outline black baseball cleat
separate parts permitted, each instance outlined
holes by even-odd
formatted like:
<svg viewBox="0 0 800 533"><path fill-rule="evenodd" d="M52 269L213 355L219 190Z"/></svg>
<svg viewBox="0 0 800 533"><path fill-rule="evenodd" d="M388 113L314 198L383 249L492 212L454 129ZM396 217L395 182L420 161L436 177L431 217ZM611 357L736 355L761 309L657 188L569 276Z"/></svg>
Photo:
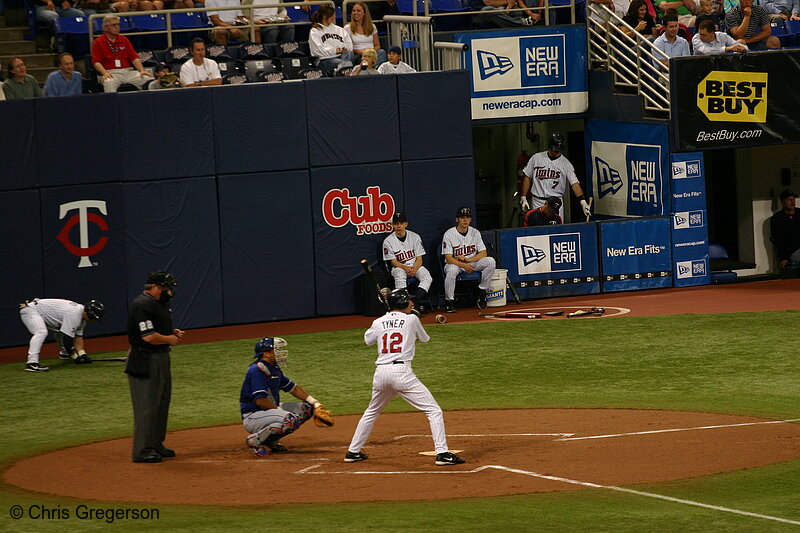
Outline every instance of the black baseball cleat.
<svg viewBox="0 0 800 533"><path fill-rule="evenodd" d="M360 452L356 453L348 451L345 456L344 461L345 462L349 463L361 461L368 459L368 456L365 454Z"/></svg>
<svg viewBox="0 0 800 533"><path fill-rule="evenodd" d="M68 353L64 352L60 352L58 356L59 358L60 359L65 360L69 360L71 359L71 355Z"/></svg>
<svg viewBox="0 0 800 533"><path fill-rule="evenodd" d="M92 363L92 361L89 357L88 355L84 354L79 356L75 359L75 364L88 364Z"/></svg>
<svg viewBox="0 0 800 533"><path fill-rule="evenodd" d="M479 289L478 288L477 307L480 309L484 309L487 307L486 292L485 290Z"/></svg>
<svg viewBox="0 0 800 533"><path fill-rule="evenodd" d="M176 452L173 450L162 446L162 447L156 450L156 453L162 458L172 458L176 456Z"/></svg>
<svg viewBox="0 0 800 533"><path fill-rule="evenodd" d="M445 300L445 311L448 313L454 313L457 311L454 300Z"/></svg>
<svg viewBox="0 0 800 533"><path fill-rule="evenodd" d="M49 371L49 367L43 366L37 363L26 363L24 370L29 372L38 373L43 373Z"/></svg>
<svg viewBox="0 0 800 533"><path fill-rule="evenodd" d="M282 444L278 442L268 442L264 445L273 453L278 453L287 452L288 448Z"/></svg>
<svg viewBox="0 0 800 533"><path fill-rule="evenodd" d="M436 455L435 465L440 466L460 464L467 462L455 454L450 452L445 452Z"/></svg>

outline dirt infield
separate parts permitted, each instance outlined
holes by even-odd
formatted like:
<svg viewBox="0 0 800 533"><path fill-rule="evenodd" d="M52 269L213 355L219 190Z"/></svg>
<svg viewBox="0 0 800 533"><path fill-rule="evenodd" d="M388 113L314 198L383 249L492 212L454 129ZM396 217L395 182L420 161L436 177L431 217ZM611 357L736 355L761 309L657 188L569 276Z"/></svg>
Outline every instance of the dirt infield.
<svg viewBox="0 0 800 533"><path fill-rule="evenodd" d="M177 449L179 456L158 465L130 463L130 437L65 449L18 461L2 474L5 482L27 490L89 500L158 503L223 505L263 505L264 476L291 476L294 490L283 492L279 503L301 502L390 501L490 496L676 480L770 464L800 457L800 423L716 414L646 410L536 409L530 410L462 411L446 412L449 445L469 461L461 466L435 467L431 456L419 454L431 450L430 430L423 413L382 414L364 451L371 456L367 461L349 464L341 462L359 417L340 416L334 429L319 429L310 424L285 440L290 452L258 459L244 446L244 429L239 425L170 432L166 444ZM577 318L573 320L612 319L618 315L638 316L798 309L797 299L788 296L800 289L800 280L780 280L755 283L605 294L533 301L494 310L607 308L603 318ZM371 318L354 316L193 330L188 333L190 343L366 327ZM126 349L125 336L87 340L94 352ZM447 316L449 322L480 322L494 320L479 316L475 308ZM24 348L0 349L0 362L24 361Z"/></svg>
<svg viewBox="0 0 800 533"><path fill-rule="evenodd" d="M4 475L5 482L33 491L82 499L153 503L236 505L264 505L264 479L291 479L292 491L282 491L278 503L389 501L475 497L579 489L591 484L606 486L675 480L764 465L800 457L800 425L748 417L666 411L579 409L545 409L535 410L461 411L446 413L449 445L469 460L462 466L435 467L431 456L419 455L432 449L429 426L423 413L383 414L364 452L371 457L366 461L348 464L341 460L359 417L339 416L335 428L321 429L310 424L284 440L290 451L258 459L244 444L245 433L241 425L171 432L166 443L180 451L178 456L158 465L130 463L130 439L121 439L57 451L16 462Z"/></svg>

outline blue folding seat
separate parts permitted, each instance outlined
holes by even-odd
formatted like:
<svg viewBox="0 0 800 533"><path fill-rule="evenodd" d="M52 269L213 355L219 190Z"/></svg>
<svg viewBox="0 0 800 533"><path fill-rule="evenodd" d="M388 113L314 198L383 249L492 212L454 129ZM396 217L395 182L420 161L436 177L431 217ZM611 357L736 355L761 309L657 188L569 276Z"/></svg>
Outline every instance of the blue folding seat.
<svg viewBox="0 0 800 533"><path fill-rule="evenodd" d="M153 15L139 15L127 17L135 28L141 32L158 31L162 31L166 30L166 19L165 15L151 14ZM167 47L167 36L165 32L164 34L140 35L133 35L131 39L136 49L163 49Z"/></svg>
<svg viewBox="0 0 800 533"><path fill-rule="evenodd" d="M76 59L80 59L90 52L88 37L89 31L88 19L85 17L60 17L55 20L56 30L56 48L59 53L64 52L70 52Z"/></svg>

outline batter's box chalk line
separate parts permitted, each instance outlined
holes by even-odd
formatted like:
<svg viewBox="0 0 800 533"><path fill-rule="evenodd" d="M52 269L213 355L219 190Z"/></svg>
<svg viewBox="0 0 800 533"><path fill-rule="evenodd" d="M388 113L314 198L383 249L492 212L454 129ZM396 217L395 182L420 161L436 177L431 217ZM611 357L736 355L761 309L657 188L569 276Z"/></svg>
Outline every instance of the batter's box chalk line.
<svg viewBox="0 0 800 533"><path fill-rule="evenodd" d="M646 492L610 485L604 485L544 474L498 465L485 465L469 470L403 471L342 471L324 472L316 470L323 465L318 464L299 470L294 474L305 475L404 475L419 474L442 475L465 475L479 473L486 470L498 470L531 477L590 488L609 490L624 493L717 511L773 521L783 523L800 526L800 521L756 513L684 499Z"/></svg>

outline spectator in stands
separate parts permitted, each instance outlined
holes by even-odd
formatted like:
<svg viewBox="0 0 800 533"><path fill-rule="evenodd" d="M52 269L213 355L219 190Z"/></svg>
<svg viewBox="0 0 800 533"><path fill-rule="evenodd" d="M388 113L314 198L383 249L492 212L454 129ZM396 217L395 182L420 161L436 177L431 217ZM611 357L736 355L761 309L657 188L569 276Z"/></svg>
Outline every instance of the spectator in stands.
<svg viewBox="0 0 800 533"><path fill-rule="evenodd" d="M800 12L800 0L765 0L759 3L768 13L771 21L800 20L800 15L797 14Z"/></svg>
<svg viewBox="0 0 800 533"><path fill-rule="evenodd" d="M152 74L146 71L134 48L130 42L124 35L120 35L120 18L115 15L106 15L103 19L103 34L96 38L92 44L91 53L93 65L98 73L98 80L104 88L104 92L116 92L121 84L132 84L141 90L146 78L153 78Z"/></svg>
<svg viewBox="0 0 800 533"><path fill-rule="evenodd" d="M541 13L529 11L524 0L483 0L482 13L475 16L474 23L488 26L517 28L527 26L532 26L541 20ZM511 11L511 9L524 8L524 11ZM540 0L536 2L537 7L542 5Z"/></svg>
<svg viewBox="0 0 800 533"><path fill-rule="evenodd" d="M127 7L127 2L124 0L111 4L109 0L80 0L79 6L81 11L83 11L87 17L93 14L112 13L115 11L121 11ZM125 4L124 6L120 4Z"/></svg>
<svg viewBox="0 0 800 533"><path fill-rule="evenodd" d="M181 88L182 84L180 78L176 73L172 72L168 64L161 62L154 69L155 78L147 87L148 90L175 89Z"/></svg>
<svg viewBox="0 0 800 533"><path fill-rule="evenodd" d="M183 86L188 87L215 86L222 84L222 78L218 64L214 61L205 57L206 51L204 40L200 38L196 38L191 41L190 47L192 58L186 61L182 66L180 72L180 79Z"/></svg>
<svg viewBox="0 0 800 533"><path fill-rule="evenodd" d="M711 20L715 26L715 31L719 29L722 21L721 16L718 10L721 10L721 5L712 0L700 0L700 11L695 20L695 28L698 28L701 23L705 20Z"/></svg>
<svg viewBox="0 0 800 533"><path fill-rule="evenodd" d="M397 74L414 73L417 71L406 63L402 61L402 52L400 46L394 45L389 47L388 52L388 61L380 65L377 71L381 74Z"/></svg>
<svg viewBox="0 0 800 533"><path fill-rule="evenodd" d="M800 215L796 210L796 193L790 190L785 190L779 195L782 209L774 214L770 220L770 238L776 248L780 268L800 268Z"/></svg>
<svg viewBox="0 0 800 533"><path fill-rule="evenodd" d="M351 76L368 75L376 75L380 73L375 68L377 60L377 53L371 49L362 50L362 62L351 71Z"/></svg>
<svg viewBox="0 0 800 533"><path fill-rule="evenodd" d="M45 82L44 95L48 97L59 96L78 95L82 93L82 74L75 71L74 57L68 52L63 52L57 56L57 64L59 69L49 74Z"/></svg>
<svg viewBox="0 0 800 533"><path fill-rule="evenodd" d="M692 41L694 55L714 55L723 54L727 52L745 52L749 51L746 45L740 43L724 32L719 32L715 31L715 26L712 20L708 19L700 22Z"/></svg>
<svg viewBox="0 0 800 533"><path fill-rule="evenodd" d="M282 6L278 7L253 9L253 18L256 24L263 24L268 25L260 28L261 43L290 42L295 40L295 28L290 24L281 24L281 22L289 22L290 18L285 7ZM263 0L255 0L255 3L263 3ZM279 0L270 0L270 3Z"/></svg>
<svg viewBox="0 0 800 533"><path fill-rule="evenodd" d="M662 18L667 15L669 9L675 9L677 12L678 22L690 28L694 26L696 18L696 14L699 10L697 5L694 0L677 0L673 1L669 0L657 1L657 6L660 12L659 14Z"/></svg>
<svg viewBox="0 0 800 533"><path fill-rule="evenodd" d="M3 87L5 98L8 100L29 98L42 96L38 83L35 78L27 73L25 62L20 57L13 57L8 64L8 72Z"/></svg>
<svg viewBox="0 0 800 533"><path fill-rule="evenodd" d="M524 215L523 222L523 226L557 225L563 223L561 216L559 214L563 200L559 197L555 196L547 198L543 206L529 211Z"/></svg>
<svg viewBox="0 0 800 533"><path fill-rule="evenodd" d="M364 50L373 49L377 54L377 65L384 63L387 59L386 53L381 47L378 35L378 31L372 21L369 10L364 2L353 4L350 21L343 29L349 34L353 46L354 62L359 62Z"/></svg>
<svg viewBox="0 0 800 533"><path fill-rule="evenodd" d="M212 37L216 44L227 44L229 40L233 40L245 42L249 41L249 36L247 31L241 28L236 28L235 26L249 23L240 10L232 10L210 11L207 12L209 19L216 28L212 32ZM236 7L241 5L239 0L206 0L206 8ZM258 31L255 36L256 42L259 42L261 35Z"/></svg>
<svg viewBox="0 0 800 533"><path fill-rule="evenodd" d="M318 10L311 15L312 28L309 34L309 44L311 55L317 58L319 67L326 76L332 76L335 70L353 66L352 42L348 33L342 28L335 24L335 10L330 4L320 6Z"/></svg>
<svg viewBox="0 0 800 533"><path fill-rule="evenodd" d="M160 10L164 9L164 2L161 0L123 0L114 3L112 7L116 12L121 13L139 11Z"/></svg>
<svg viewBox="0 0 800 533"><path fill-rule="evenodd" d="M623 21L625 22L637 32L642 35L649 38L656 38L657 32L655 21L649 13L645 0L633 0L630 5L627 12L623 17ZM620 26L621 30L628 35L633 35L626 26Z"/></svg>
<svg viewBox="0 0 800 533"><path fill-rule="evenodd" d="M36 17L37 21L46 24L50 29L54 37L56 33L55 20L60 17L81 17L85 16L84 12L74 7L74 0L56 0L57 4L50 0L35 0L36 8ZM50 42L52 47L53 41Z"/></svg>
<svg viewBox="0 0 800 533"><path fill-rule="evenodd" d="M678 36L679 23L677 15L673 14L669 14L664 17L665 32L655 40L653 44L667 55L669 58L687 56L691 55L688 41L682 37ZM664 70L668 70L669 59L657 59L665 67Z"/></svg>
<svg viewBox="0 0 800 533"><path fill-rule="evenodd" d="M781 45L777 37L771 35L771 28L768 13L762 6L753 6L753 0L741 0L740 5L726 14L725 23L728 33L742 44L746 44L751 51L767 49L780 49Z"/></svg>

